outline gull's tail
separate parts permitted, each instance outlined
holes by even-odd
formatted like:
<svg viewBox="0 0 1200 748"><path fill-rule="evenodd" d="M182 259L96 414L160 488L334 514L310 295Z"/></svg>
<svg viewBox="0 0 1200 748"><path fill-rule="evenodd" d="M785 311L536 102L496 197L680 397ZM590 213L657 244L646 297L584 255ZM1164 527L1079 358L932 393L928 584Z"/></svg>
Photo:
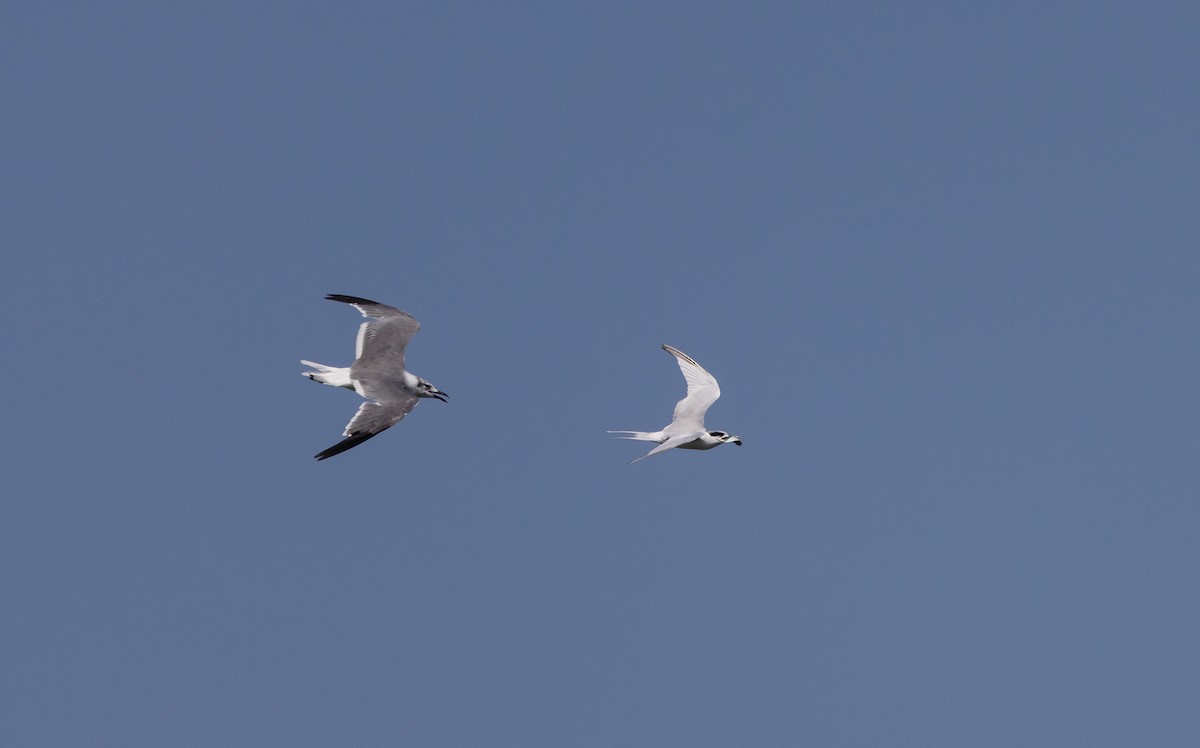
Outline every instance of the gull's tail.
<svg viewBox="0 0 1200 748"><path fill-rule="evenodd" d="M353 384L350 378L350 368L333 367L305 360L300 360L303 365L310 367L314 371L303 371L302 375L316 382L333 386L353 389Z"/></svg>

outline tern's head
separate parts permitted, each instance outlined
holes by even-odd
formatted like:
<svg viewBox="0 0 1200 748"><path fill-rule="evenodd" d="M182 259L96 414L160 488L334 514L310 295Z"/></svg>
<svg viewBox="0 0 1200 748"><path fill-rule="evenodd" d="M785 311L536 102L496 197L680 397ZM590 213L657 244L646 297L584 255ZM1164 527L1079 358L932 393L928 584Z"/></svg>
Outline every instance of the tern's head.
<svg viewBox="0 0 1200 748"><path fill-rule="evenodd" d="M722 431L710 431L709 435L714 438L718 439L723 443L733 443L738 446L742 446L742 441L740 437L732 435Z"/></svg>
<svg viewBox="0 0 1200 748"><path fill-rule="evenodd" d="M428 381L421 378L418 381L417 394L422 397L434 398L446 403L448 395L444 392L438 389Z"/></svg>

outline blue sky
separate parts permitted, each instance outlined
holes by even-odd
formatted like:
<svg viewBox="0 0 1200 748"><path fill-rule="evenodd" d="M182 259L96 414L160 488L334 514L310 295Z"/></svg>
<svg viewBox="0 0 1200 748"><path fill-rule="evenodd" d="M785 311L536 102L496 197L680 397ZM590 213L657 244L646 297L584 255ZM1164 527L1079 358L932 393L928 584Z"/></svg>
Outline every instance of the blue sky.
<svg viewBox="0 0 1200 748"><path fill-rule="evenodd" d="M224 746L1191 746L1200 732L1199 453L1200 448L1199 53L1194 4L888 3L69 3L15 5L2 24L4 271L0 316L6 355L5 511L0 527L2 742L9 745ZM323 463L311 456L337 441L357 397L302 379L299 358L348 365L359 316L324 293L360 295L410 310L424 325L408 350L410 368L448 392L378 438ZM684 383L660 343L686 350L722 382L707 424L743 436L746 445L625 463L646 450L603 432L664 426Z"/></svg>

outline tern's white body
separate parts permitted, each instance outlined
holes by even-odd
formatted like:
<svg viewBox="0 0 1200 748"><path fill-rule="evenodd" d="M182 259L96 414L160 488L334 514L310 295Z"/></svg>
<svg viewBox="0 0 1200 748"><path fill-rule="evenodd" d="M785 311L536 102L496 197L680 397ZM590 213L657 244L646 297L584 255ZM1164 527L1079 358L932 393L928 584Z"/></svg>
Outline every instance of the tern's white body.
<svg viewBox="0 0 1200 748"><path fill-rule="evenodd" d="M743 443L740 438L721 431L708 431L703 423L707 409L720 397L720 389L714 377L683 352L664 344L662 348L676 358L687 385L687 395L676 404L672 422L662 430L651 432L629 431L609 431L623 438L654 442L659 445L632 463L674 448L705 450L730 442L739 446Z"/></svg>

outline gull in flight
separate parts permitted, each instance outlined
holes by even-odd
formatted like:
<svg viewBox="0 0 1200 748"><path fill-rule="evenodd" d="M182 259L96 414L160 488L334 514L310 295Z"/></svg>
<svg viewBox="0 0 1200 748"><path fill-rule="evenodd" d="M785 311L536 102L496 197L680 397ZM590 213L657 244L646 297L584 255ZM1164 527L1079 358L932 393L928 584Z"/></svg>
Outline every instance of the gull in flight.
<svg viewBox="0 0 1200 748"><path fill-rule="evenodd" d="M359 327L356 343L356 358L349 368L332 367L305 360L300 362L313 370L301 372L303 376L320 383L353 390L366 399L344 430L344 440L315 455L316 460L322 460L353 448L398 423L414 408L420 398L435 398L445 402L447 396L426 380L405 369L405 349L410 339L420 328L420 323L408 313L380 303L353 296L330 294L325 299L346 303L354 307L368 320Z"/></svg>
<svg viewBox="0 0 1200 748"><path fill-rule="evenodd" d="M657 442L657 446L645 455L632 461L631 464L674 448L705 450L731 442L741 447L742 439L722 431L708 431L703 423L706 410L720 397L720 390L715 378L682 351L665 344L661 347L676 358L687 385L687 395L676 404L672 422L660 431L650 432L628 431L608 431L620 438Z"/></svg>

